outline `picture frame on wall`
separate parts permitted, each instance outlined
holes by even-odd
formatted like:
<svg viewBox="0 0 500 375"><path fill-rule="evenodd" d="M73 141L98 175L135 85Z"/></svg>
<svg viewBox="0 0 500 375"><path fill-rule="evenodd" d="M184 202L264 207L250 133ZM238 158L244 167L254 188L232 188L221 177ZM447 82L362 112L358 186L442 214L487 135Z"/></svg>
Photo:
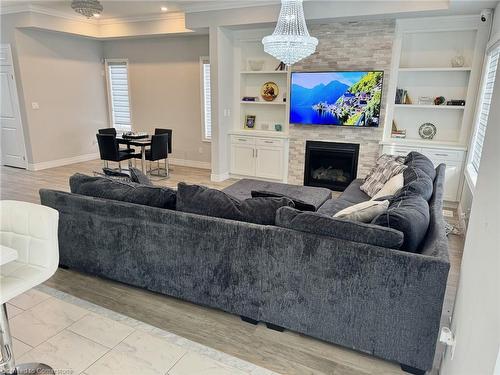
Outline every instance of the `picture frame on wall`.
<svg viewBox="0 0 500 375"><path fill-rule="evenodd" d="M244 128L247 129L251 129L251 130L255 129L256 120L256 116L254 115L246 115L245 120Z"/></svg>

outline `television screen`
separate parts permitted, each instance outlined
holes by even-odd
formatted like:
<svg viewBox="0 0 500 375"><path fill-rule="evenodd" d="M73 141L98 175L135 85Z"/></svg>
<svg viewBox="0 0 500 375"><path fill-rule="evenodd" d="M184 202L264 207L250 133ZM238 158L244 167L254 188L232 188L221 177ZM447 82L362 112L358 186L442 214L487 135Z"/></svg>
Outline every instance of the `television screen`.
<svg viewBox="0 0 500 375"><path fill-rule="evenodd" d="M362 127L378 127L379 123L383 80L383 71L356 71L340 72L293 72L291 76L290 105L290 124L334 125Z"/></svg>

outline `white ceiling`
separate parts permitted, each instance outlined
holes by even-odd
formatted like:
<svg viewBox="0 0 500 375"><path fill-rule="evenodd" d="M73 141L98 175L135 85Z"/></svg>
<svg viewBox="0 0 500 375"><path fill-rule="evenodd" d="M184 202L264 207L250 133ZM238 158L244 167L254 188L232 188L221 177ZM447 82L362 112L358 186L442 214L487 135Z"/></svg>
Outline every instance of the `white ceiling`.
<svg viewBox="0 0 500 375"><path fill-rule="evenodd" d="M144 1L122 0L101 0L104 10L100 19L124 18L135 17L145 17L159 15L163 13L159 10L163 6L167 6L170 12L189 12L237 8L261 5L279 4L281 0L199 0L195 1L189 0L148 0ZM18 0L0 0L1 8L6 8L30 6L47 9L62 14L66 14L70 16L75 16L75 12L71 8L71 0L48 1ZM444 13L450 14L469 14L478 13L485 8L494 8L499 1L497 0L448 0L450 5L449 10ZM383 0L304 0L311 3L323 3L325 7L331 9L337 7L341 7L347 3L368 1L372 3ZM391 1L404 3L409 0L393 0ZM424 2L431 2L435 0L417 0Z"/></svg>

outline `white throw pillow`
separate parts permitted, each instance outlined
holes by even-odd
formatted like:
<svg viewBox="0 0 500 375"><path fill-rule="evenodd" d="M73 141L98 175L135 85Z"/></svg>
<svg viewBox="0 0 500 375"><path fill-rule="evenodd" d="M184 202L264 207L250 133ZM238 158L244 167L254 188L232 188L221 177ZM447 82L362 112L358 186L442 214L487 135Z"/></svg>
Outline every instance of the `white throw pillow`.
<svg viewBox="0 0 500 375"><path fill-rule="evenodd" d="M381 197L395 195L404 185L404 178L403 173L401 173L394 176L385 183L381 190L372 197L372 200L374 200Z"/></svg>
<svg viewBox="0 0 500 375"><path fill-rule="evenodd" d="M367 223L371 222L374 218L387 211L389 204L389 200L381 201L375 201L369 200L346 208L340 211L333 216L336 218L340 218L355 221Z"/></svg>

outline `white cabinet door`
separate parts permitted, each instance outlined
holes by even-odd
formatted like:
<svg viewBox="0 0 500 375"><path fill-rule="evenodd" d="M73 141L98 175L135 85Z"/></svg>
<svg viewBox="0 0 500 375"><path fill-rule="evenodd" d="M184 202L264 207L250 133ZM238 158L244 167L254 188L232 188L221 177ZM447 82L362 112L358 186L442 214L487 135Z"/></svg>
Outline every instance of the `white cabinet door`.
<svg viewBox="0 0 500 375"><path fill-rule="evenodd" d="M262 178L266 178L280 180L283 178L283 152L282 148L275 147L257 146L256 151L256 176Z"/></svg>
<svg viewBox="0 0 500 375"><path fill-rule="evenodd" d="M231 173L239 175L255 176L255 146L250 144L238 143L232 143L231 148Z"/></svg>

